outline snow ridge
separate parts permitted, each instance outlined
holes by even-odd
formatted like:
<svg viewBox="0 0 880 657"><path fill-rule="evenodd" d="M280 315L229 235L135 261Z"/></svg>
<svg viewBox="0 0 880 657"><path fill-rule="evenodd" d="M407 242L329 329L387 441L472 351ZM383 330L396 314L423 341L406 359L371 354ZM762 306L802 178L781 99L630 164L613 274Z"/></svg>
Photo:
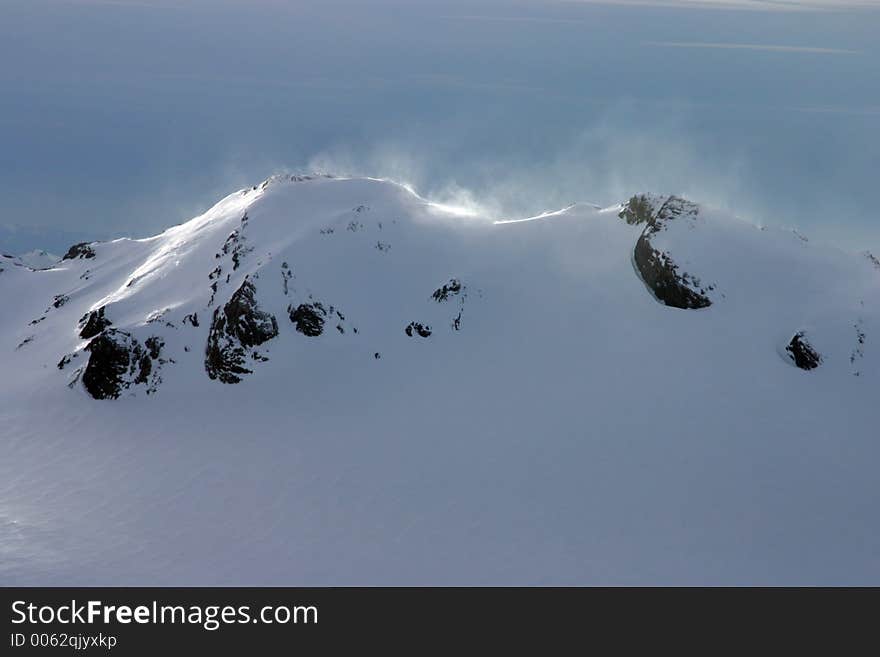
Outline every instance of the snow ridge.
<svg viewBox="0 0 880 657"><path fill-rule="evenodd" d="M880 491L876 478L880 320L880 269L871 255L850 254L754 225L680 197L642 194L605 210L581 203L530 218L497 220L473 210L434 204L403 185L380 179L281 174L225 197L207 212L151 238L79 244L44 269L10 256L0 258L0 350L7 375L0 380L0 422L4 455L0 475L0 583L354 584L377 583L878 583L875 546L880 530L870 503Z"/></svg>

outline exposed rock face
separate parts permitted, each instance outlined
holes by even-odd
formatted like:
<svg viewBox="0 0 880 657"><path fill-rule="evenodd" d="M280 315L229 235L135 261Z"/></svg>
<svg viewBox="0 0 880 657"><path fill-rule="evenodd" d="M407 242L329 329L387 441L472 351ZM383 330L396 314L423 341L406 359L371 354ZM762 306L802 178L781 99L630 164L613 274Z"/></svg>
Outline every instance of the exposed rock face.
<svg viewBox="0 0 880 657"><path fill-rule="evenodd" d="M233 263L233 271L237 270L241 264L241 260L248 254L253 251L253 248L248 246L244 233L249 220L247 213L245 213L240 222L240 227L232 232L227 238L222 247L219 253L215 254L215 258L219 258L222 256L230 255Z"/></svg>
<svg viewBox="0 0 880 657"><path fill-rule="evenodd" d="M225 332L226 324L219 308L215 313L215 322L209 335L206 351L205 368L209 377L227 384L237 383L241 381L241 375L249 374L253 371L244 366L247 361L247 354L241 346L236 344Z"/></svg>
<svg viewBox="0 0 880 657"><path fill-rule="evenodd" d="M282 284L283 292L286 297L290 291L290 281L295 277L287 262L283 262L281 266Z"/></svg>
<svg viewBox="0 0 880 657"><path fill-rule="evenodd" d="M277 319L272 315L260 309L255 299L256 289L253 283L246 279L224 307L215 309L206 347L205 368L209 377L225 383L239 383L242 375L253 372L245 366L251 358L265 361L265 357L249 354L248 350L264 343L278 335Z"/></svg>
<svg viewBox="0 0 880 657"><path fill-rule="evenodd" d="M90 245L90 243L84 242L72 245L62 258L62 260L69 260L78 258L81 259L90 259L95 257L95 253L93 249Z"/></svg>
<svg viewBox="0 0 880 657"><path fill-rule="evenodd" d="M97 335L113 323L105 317L105 307L103 306L96 310L88 313L80 319L81 330L79 334L81 338L88 339Z"/></svg>
<svg viewBox="0 0 880 657"><path fill-rule="evenodd" d="M683 309L697 309L711 306L711 300L693 288L699 282L686 272L680 272L679 267L668 254L653 248L648 237L644 233L637 242L634 252L634 261L644 282L658 300L668 306Z"/></svg>
<svg viewBox="0 0 880 657"><path fill-rule="evenodd" d="M126 332L113 329L107 329L92 340L85 348L89 353L89 359L82 376L83 385L91 396L96 399L116 399L126 390L135 385L146 385L148 394L155 392L161 380L158 374L158 367L154 367L154 360L159 364L164 362L159 358L163 341L151 337L146 341L152 345L145 350L138 341ZM62 368L70 360L67 356L58 366Z"/></svg>
<svg viewBox="0 0 880 657"><path fill-rule="evenodd" d="M814 348L807 339L804 332L802 331L794 335L794 336L786 347L786 351L789 357L798 368L805 370L811 370L815 369L821 364L822 360L821 355Z"/></svg>
<svg viewBox="0 0 880 657"><path fill-rule="evenodd" d="M850 359L850 363L853 367L853 376L861 376L861 372L859 366L860 361L864 358L865 352L864 350L867 337L861 317L854 325L856 336L856 343L851 353Z"/></svg>
<svg viewBox="0 0 880 657"><path fill-rule="evenodd" d="M278 335L278 329L275 317L259 309L255 298L256 288L249 280L245 280L240 287L232 296L229 301L224 307L223 311L228 321L228 332L233 335L246 347L257 346Z"/></svg>
<svg viewBox="0 0 880 657"><path fill-rule="evenodd" d="M145 345L152 359L158 359L165 344L163 339L154 336L146 339L145 341Z"/></svg>
<svg viewBox="0 0 880 657"><path fill-rule="evenodd" d="M461 293L463 287L461 283L458 279L451 279L448 283L439 288L432 294L432 298L439 303L447 301L451 296L455 296Z"/></svg>
<svg viewBox="0 0 880 657"><path fill-rule="evenodd" d="M233 266L233 271L239 268L243 254L247 253L244 246L244 240L239 231L234 231L227 239L220 252L224 255L231 255Z"/></svg>
<svg viewBox="0 0 880 657"><path fill-rule="evenodd" d="M104 335L100 335L92 340L86 348L90 353L89 361L83 374L83 384L90 395L96 399L118 398L124 386L124 378L130 367L130 347L128 334L119 333L112 331Z"/></svg>
<svg viewBox="0 0 880 657"><path fill-rule="evenodd" d="M699 309L711 306L712 302L706 292L714 289L714 285L704 286L696 276L682 270L669 253L656 248L652 243L652 237L665 230L667 223L682 217L695 218L699 212L699 206L673 195L663 200L659 196L639 195L631 198L618 215L630 225L646 225L634 248L633 261L643 281L658 301L668 306L683 309Z"/></svg>
<svg viewBox="0 0 880 657"><path fill-rule="evenodd" d="M417 335L423 338L426 338L433 334L430 327L417 322L411 322L405 329L405 333L410 337Z"/></svg>
<svg viewBox="0 0 880 657"><path fill-rule="evenodd" d="M210 281L211 296L208 306L213 305L215 297L220 286L230 283L231 273L239 269L244 258L253 251L253 247L248 246L245 234L249 220L246 211L240 220L239 227L235 229L229 234L221 248L214 254L215 260L221 261L210 273L208 277ZM229 260L231 260L231 271L230 266Z"/></svg>
<svg viewBox="0 0 880 657"><path fill-rule="evenodd" d="M655 208L658 204L658 197L651 195L642 194L631 197L617 216L625 220L627 224L633 225L648 224L653 222Z"/></svg>
<svg viewBox="0 0 880 657"><path fill-rule="evenodd" d="M434 291L431 298L438 303L445 303L454 297L458 297L458 311L451 321L451 326L453 330L457 331L461 330L461 324L464 307L468 296L466 287L459 279L453 278L450 281ZM408 330L407 334L412 334Z"/></svg>
<svg viewBox="0 0 880 657"><path fill-rule="evenodd" d="M314 299L309 295L310 301L297 306L289 305L287 311L290 319L298 332L309 337L317 337L323 334L326 322L334 322L336 331L341 335L345 335L347 329L357 334L359 329L347 322L344 314L338 308Z"/></svg>
<svg viewBox="0 0 880 657"><path fill-rule="evenodd" d="M325 319L328 314L322 303L319 301L307 304L301 304L294 309L292 306L288 308L289 316L297 331L309 337L315 337L320 336L323 332Z"/></svg>

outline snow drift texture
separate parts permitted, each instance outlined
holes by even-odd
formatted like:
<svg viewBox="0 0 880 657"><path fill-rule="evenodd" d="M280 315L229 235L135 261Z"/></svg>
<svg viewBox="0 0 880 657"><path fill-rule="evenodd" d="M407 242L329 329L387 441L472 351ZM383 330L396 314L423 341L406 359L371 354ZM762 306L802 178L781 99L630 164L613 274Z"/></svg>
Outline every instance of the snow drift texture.
<svg viewBox="0 0 880 657"><path fill-rule="evenodd" d="M361 584L880 583L880 478L880 263L871 254L849 254L816 245L791 232L764 230L674 196L640 195L605 210L582 204L527 220L494 221L474 213L429 203L404 187L380 180L283 175L229 196L203 215L149 239L74 245L57 264L0 257L0 437L0 584Z"/></svg>

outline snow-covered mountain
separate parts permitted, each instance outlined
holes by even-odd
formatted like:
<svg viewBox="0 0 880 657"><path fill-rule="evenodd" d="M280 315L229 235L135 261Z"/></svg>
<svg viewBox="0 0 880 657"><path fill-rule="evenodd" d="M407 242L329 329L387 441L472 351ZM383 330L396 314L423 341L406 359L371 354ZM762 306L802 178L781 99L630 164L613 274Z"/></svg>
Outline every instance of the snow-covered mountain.
<svg viewBox="0 0 880 657"><path fill-rule="evenodd" d="M61 258L42 249L36 249L17 256L17 260L22 264L33 269L43 269L52 267L59 262ZM7 260L11 257L7 256ZM16 258L13 255L11 258Z"/></svg>
<svg viewBox="0 0 880 657"><path fill-rule="evenodd" d="M91 584L880 583L880 522L876 518L880 437L880 260L816 245L796 233L761 228L675 196L639 195L606 210L580 204L529 219L494 220L475 211L430 203L404 186L381 180L279 175L228 197L204 214L152 238L75 245L50 269L37 269L18 258L0 259L0 348L4 374L0 382L0 584Z"/></svg>

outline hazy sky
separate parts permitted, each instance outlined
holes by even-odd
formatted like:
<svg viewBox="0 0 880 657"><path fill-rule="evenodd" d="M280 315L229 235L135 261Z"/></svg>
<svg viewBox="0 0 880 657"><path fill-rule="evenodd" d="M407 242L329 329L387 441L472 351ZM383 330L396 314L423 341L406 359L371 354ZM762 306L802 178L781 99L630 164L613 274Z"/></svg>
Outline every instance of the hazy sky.
<svg viewBox="0 0 880 657"><path fill-rule="evenodd" d="M503 216L535 212L580 200L609 204L637 191L675 192L723 206L761 223L787 225L851 248L880 250L876 197L880 161L880 2L733 0L676 1L424 0L0 0L0 225L20 227L14 232L0 230L0 249L61 248L73 237L144 236L195 215L229 192L281 170L321 169L397 177L430 195L468 197Z"/></svg>

